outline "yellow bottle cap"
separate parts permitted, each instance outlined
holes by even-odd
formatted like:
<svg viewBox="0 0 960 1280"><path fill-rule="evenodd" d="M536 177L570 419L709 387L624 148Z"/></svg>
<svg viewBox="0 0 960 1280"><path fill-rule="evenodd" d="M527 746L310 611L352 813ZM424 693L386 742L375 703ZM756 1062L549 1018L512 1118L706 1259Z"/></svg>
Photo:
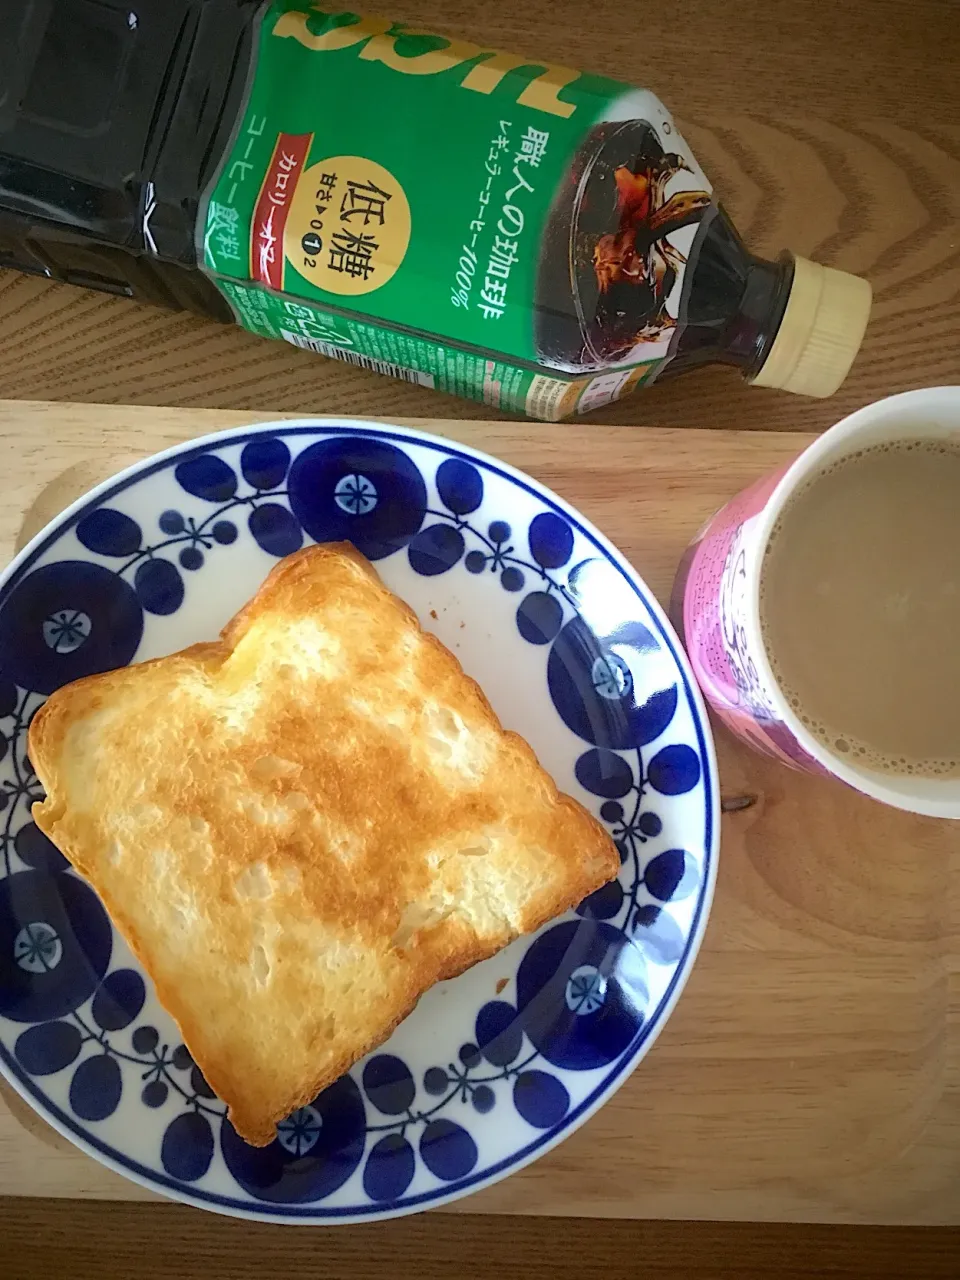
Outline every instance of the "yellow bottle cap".
<svg viewBox="0 0 960 1280"><path fill-rule="evenodd" d="M870 284L860 277L796 257L794 277L781 324L767 358L751 382L755 386L774 387L814 397L827 397L837 390L845 378L860 347L871 309L872 291Z"/></svg>

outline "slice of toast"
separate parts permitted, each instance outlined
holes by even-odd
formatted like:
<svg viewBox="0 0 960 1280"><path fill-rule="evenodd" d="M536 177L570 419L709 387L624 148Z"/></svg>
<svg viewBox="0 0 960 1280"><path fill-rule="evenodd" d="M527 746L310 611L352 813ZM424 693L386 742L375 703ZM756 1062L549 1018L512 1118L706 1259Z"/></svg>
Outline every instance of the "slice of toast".
<svg viewBox="0 0 960 1280"><path fill-rule="evenodd" d="M98 892L114 922L144 966L209 1084L226 1103L236 1131L256 1146L271 1142L277 1121L312 1098L388 1035L432 984L461 972L575 903L618 873L619 857L608 834L577 802L559 793L523 738L504 730L478 687L351 546L312 546L282 561L214 643L76 682L54 693L33 718L29 754L48 797L33 810L36 823Z"/></svg>

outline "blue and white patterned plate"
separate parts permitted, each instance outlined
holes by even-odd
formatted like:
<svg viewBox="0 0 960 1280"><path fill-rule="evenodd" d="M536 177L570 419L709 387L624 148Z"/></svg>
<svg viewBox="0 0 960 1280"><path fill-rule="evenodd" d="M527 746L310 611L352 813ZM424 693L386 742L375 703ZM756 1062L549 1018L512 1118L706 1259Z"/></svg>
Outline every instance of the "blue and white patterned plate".
<svg viewBox="0 0 960 1280"><path fill-rule="evenodd" d="M7 1078L40 1113L87 1152L144 1185L203 1208L275 1221L328 1222L384 1217L450 1201L526 1165L575 1129L615 1090L652 1044L679 994L702 937L715 877L718 815L716 771L709 727L688 665L660 608L618 553L574 511L527 477L490 458L425 435L369 423L318 421L266 424L184 445L132 468L76 503L35 540L0 579L0 1058ZM505 724L525 735L557 782L606 823L622 854L621 875L564 917L427 995L386 1044L283 1124L271 1146L256 1151L239 1139L96 896L38 831L29 814L40 789L26 753L26 727L46 695L72 679L212 639L280 558L310 541L351 539L477 679Z"/></svg>

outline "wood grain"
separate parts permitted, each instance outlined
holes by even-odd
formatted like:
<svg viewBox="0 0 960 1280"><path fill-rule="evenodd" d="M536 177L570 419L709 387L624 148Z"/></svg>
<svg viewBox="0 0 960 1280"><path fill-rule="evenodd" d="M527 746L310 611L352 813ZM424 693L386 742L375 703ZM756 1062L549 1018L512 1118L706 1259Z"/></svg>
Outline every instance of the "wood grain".
<svg viewBox="0 0 960 1280"><path fill-rule="evenodd" d="M184 1207L0 1199L4 1248L0 1271L5 1280L131 1280L183 1280L198 1276L236 1280L298 1275L334 1280L439 1280L453 1276L473 1280L581 1280L585 1274L616 1280L640 1276L649 1280L798 1280L811 1276L840 1280L955 1280L960 1268L960 1230L948 1228L846 1227L748 1224L609 1222L601 1225L587 1219L496 1219L480 1215L456 1218L437 1212L379 1225L336 1229L279 1227L218 1219Z"/></svg>
<svg viewBox="0 0 960 1280"><path fill-rule="evenodd" d="M508 1181L460 1203L457 1212L476 1213L897 1223L960 1223L960 826L887 810L830 781L795 774L746 750L721 731L717 742L726 812L717 896L702 953L679 1005L646 1061L608 1105L558 1149ZM791 435L602 427L442 421L431 428L500 456L557 489L617 543L662 599L666 599L679 555L704 518L738 489L793 456L807 439ZM131 459L203 432L254 420L257 414L0 402L0 442L8 459L0 484L0 557L86 486ZM141 1198L149 1195L75 1151L15 1102L9 1115L0 1104L0 1193Z"/></svg>
<svg viewBox="0 0 960 1280"><path fill-rule="evenodd" d="M842 391L826 402L744 387L730 370L706 369L599 411L605 421L663 426L820 431L845 413L894 390L960 380L960 127L960 84L955 73L960 50L955 0L864 0L838 5L815 0L764 0L734 5L705 0L659 0L629 5L620 0L531 0L521 7L499 0L396 0L385 7L398 19L641 82L659 93L672 109L752 249L771 256L785 247L870 278L876 290L875 313L860 357ZM0 396L302 412L490 417L490 411L206 322L6 272L0 274Z"/></svg>

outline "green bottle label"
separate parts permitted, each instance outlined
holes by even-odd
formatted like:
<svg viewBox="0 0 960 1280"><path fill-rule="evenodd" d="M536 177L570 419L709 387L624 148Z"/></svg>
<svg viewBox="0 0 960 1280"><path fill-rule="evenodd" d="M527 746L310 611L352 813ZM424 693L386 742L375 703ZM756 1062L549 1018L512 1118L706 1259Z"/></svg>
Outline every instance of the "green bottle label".
<svg viewBox="0 0 960 1280"><path fill-rule="evenodd" d="M201 264L231 303L240 323L257 333L506 408L553 419L607 402L654 376L675 348L683 312L683 284L698 225L710 204L709 186L665 110L653 95L604 78L503 53L376 17L328 13L306 0L275 0L261 15L256 59L243 117L205 201L199 227Z"/></svg>

